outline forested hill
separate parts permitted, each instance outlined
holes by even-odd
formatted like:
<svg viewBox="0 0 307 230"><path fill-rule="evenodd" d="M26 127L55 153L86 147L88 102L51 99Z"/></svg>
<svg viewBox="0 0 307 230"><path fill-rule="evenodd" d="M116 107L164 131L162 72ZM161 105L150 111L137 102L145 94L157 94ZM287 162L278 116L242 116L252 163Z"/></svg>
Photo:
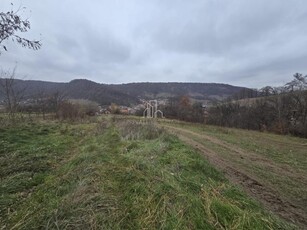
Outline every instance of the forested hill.
<svg viewBox="0 0 307 230"><path fill-rule="evenodd" d="M74 80L68 83L58 83L42 81L26 80L22 80L14 79L14 86L17 91L22 91L25 98L35 97L45 95L50 95L58 92L67 98L78 99L86 99L98 102L99 104L106 105L111 103L115 103L123 105L129 105L138 104L140 99L166 99L172 97L176 97L184 95L188 95L191 99L203 101L206 100L218 100L226 98L241 91L241 90L247 88L233 86L225 84L209 83L135 83L111 85L98 83L84 79L80 79ZM3 98L3 90L0 90L0 98ZM2 78L0 81L4 81Z"/></svg>
<svg viewBox="0 0 307 230"><path fill-rule="evenodd" d="M111 85L109 86L113 89L119 90L135 97L139 97L148 99L157 98L161 99L166 98L183 95L189 95L192 99L204 100L223 99L235 94L239 92L245 88L233 86L225 84L209 83L128 83L130 84Z"/></svg>

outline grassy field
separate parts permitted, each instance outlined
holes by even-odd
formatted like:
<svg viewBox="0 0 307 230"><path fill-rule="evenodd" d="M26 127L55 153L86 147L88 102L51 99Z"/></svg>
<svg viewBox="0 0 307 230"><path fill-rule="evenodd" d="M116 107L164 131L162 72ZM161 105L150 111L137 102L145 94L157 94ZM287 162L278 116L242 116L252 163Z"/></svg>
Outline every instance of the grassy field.
<svg viewBox="0 0 307 230"><path fill-rule="evenodd" d="M159 128L155 123L134 119L108 117L81 123L70 123L51 121L37 121L33 123L25 123L0 129L0 229L168 229L291 229L296 228L263 209L261 205L227 180L222 173L213 168L200 154L174 136Z"/></svg>
<svg viewBox="0 0 307 230"><path fill-rule="evenodd" d="M225 128L180 122L171 122L166 120L160 124L169 128L175 128L174 133L180 133L191 140L202 146L208 151L214 153L216 158L222 160L224 165L234 168L237 171L252 178L264 188L268 188L277 200L281 199L290 205L296 207L301 218L300 222L307 222L307 141L306 139L289 136L237 129ZM273 205L267 199L267 206ZM247 191L250 184L246 183ZM256 196L257 191L251 191ZM279 213L286 217L286 213ZM279 207L272 207L277 210ZM289 219L294 218L290 215ZM244 181L241 181L244 187ZM280 210L283 212L288 210ZM225 167L220 168L225 169Z"/></svg>

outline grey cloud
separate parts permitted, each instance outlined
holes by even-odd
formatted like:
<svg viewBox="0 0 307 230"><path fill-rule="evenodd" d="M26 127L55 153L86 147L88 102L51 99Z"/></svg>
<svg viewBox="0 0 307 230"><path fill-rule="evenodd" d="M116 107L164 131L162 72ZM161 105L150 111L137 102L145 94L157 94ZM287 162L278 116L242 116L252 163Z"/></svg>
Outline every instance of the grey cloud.
<svg viewBox="0 0 307 230"><path fill-rule="evenodd" d="M84 44L80 45L86 47L87 52L89 56L89 60L92 60L96 62L109 63L114 63L112 62L118 63L126 61L130 56L130 48L116 39L115 37L110 34L104 32L102 36L97 32L93 30L91 30L86 32L86 35L83 40Z"/></svg>
<svg viewBox="0 0 307 230"><path fill-rule="evenodd" d="M307 21L306 11L299 7L307 4L300 1L298 6L288 1L218 1L198 1L198 7L184 8L173 14L165 16L157 26L154 36L161 45L163 49L169 49L179 52L181 51L186 52L205 53L216 56L225 54L234 50L252 46L258 43L262 43L272 39L276 33L281 33L281 37L290 32L302 32Z"/></svg>
<svg viewBox="0 0 307 230"><path fill-rule="evenodd" d="M0 65L7 67L18 61L18 71L22 74L26 74L33 79L60 81L83 77L99 82L110 83L118 83L136 81L168 81L221 82L252 87L261 87L268 84L278 84L291 79L293 72L307 73L304 63L306 62L307 33L305 28L307 23L307 2L303 0L249 0L197 0L193 1L175 0L155 0L145 1L141 0L121 1L94 0L89 2L68 0L60 2L50 1L23 0L22 4L32 11L24 14L29 15L32 27L26 37L33 38L42 38L43 48L35 52L23 49L11 43L9 45L10 51L0 56ZM0 6L4 8L10 5L1 1ZM20 4L19 0L12 0L16 5Z"/></svg>

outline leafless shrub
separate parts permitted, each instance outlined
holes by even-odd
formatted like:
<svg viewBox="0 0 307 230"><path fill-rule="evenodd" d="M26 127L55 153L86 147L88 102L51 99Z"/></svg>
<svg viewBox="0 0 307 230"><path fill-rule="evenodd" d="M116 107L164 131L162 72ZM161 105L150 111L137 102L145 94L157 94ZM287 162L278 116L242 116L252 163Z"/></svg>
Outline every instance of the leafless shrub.
<svg viewBox="0 0 307 230"><path fill-rule="evenodd" d="M98 107L97 103L85 100L66 100L61 103L58 107L57 112L56 114L58 119L68 120L72 120L73 121L83 119L87 116L91 116L95 115L96 111L97 111Z"/></svg>
<svg viewBox="0 0 307 230"><path fill-rule="evenodd" d="M154 121L148 121L144 122L127 120L122 120L117 123L117 125L123 139L130 140L142 140L146 139L149 140L157 138L165 131L156 125Z"/></svg>

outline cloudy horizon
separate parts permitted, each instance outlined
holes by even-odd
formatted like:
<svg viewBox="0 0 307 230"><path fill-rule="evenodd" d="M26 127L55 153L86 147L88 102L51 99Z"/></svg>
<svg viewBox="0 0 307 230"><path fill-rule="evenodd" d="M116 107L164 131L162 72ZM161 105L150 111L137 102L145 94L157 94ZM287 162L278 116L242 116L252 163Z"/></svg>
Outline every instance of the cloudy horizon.
<svg viewBox="0 0 307 230"><path fill-rule="evenodd" d="M82 2L70 0L61 1L5 0L0 2L0 11L12 10L11 1L15 10L21 5L27 8L20 13L25 18L29 18L31 25L30 32L20 34L28 39L37 39L42 41L42 49L35 51L26 49L10 41L5 42L9 52L2 52L0 56L0 68L11 69L17 64L17 74L30 80L39 80L59 82L66 82L80 78L85 78L99 83L114 84L134 82L188 82L221 83L256 88L268 85L279 86L291 81L293 74L297 72L307 74L307 3L303 0L273 0L269 1L259 0L246 1L242 0L200 0L190 1L176 0L164 1L160 0L100 1Z"/></svg>

